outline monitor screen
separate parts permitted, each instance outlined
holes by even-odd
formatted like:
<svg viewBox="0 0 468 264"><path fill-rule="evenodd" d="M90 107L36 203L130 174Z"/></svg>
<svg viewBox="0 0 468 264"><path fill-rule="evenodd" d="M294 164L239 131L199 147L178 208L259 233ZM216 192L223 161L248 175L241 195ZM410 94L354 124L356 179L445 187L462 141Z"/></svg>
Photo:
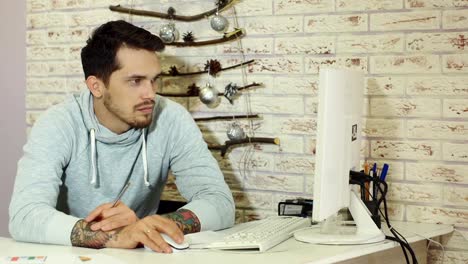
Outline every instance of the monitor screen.
<svg viewBox="0 0 468 264"><path fill-rule="evenodd" d="M318 112L315 165L313 197L314 195L313 220L319 222L335 214L341 209L349 206L349 170L359 171L361 140L364 79L362 72L340 69L321 69L319 75Z"/></svg>
<svg viewBox="0 0 468 264"><path fill-rule="evenodd" d="M362 72L343 69L321 69L319 73L319 92L315 166L313 196L313 205L312 220L321 224L293 233L296 239L304 242L324 244L357 244L378 242L384 240L385 236L373 221L367 208L356 192L357 186L349 184L350 170L360 171L361 125L363 102L364 77ZM335 217L342 208L348 208L356 225L355 232L341 232L340 221Z"/></svg>

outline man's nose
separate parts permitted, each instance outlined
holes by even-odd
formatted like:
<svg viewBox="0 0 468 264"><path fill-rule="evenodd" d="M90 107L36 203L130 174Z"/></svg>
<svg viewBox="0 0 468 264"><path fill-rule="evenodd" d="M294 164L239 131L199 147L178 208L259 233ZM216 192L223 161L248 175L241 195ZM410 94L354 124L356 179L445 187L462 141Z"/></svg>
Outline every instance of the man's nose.
<svg viewBox="0 0 468 264"><path fill-rule="evenodd" d="M143 95L143 99L148 99L153 100L155 97L156 91L155 93L154 85L151 81L147 81L144 87Z"/></svg>

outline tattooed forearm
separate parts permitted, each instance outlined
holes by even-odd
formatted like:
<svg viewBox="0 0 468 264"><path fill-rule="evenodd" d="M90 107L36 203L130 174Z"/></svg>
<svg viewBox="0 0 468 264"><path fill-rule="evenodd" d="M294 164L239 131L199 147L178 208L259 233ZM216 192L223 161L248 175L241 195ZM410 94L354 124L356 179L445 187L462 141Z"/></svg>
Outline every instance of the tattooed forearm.
<svg viewBox="0 0 468 264"><path fill-rule="evenodd" d="M100 249L98 248L104 248L106 244L109 240L116 240L120 230L113 232L108 233L103 231L91 231L90 226L95 222L88 223L83 220L79 220L75 225L72 230L70 238L73 246L75 246Z"/></svg>
<svg viewBox="0 0 468 264"><path fill-rule="evenodd" d="M184 234L199 232L201 228L200 222L198 218L192 211L185 209L180 209L178 211L164 215L166 217L174 221Z"/></svg>

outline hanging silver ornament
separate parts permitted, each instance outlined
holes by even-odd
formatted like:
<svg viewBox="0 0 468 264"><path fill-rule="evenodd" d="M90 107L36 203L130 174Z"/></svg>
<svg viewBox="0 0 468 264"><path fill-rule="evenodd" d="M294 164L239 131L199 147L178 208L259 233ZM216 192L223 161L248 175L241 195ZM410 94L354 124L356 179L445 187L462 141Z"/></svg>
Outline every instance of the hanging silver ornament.
<svg viewBox="0 0 468 264"><path fill-rule="evenodd" d="M159 37L160 35L160 37L164 43L171 43L175 41L179 38L179 33L177 29L175 28L175 24L173 23L168 23L170 24L166 24L161 27Z"/></svg>
<svg viewBox="0 0 468 264"><path fill-rule="evenodd" d="M228 20L224 17L217 13L211 18L210 23L211 27L216 31L221 32L225 31L227 29L228 25Z"/></svg>
<svg viewBox="0 0 468 264"><path fill-rule="evenodd" d="M216 103L218 99L218 91L212 86L208 83L207 83L205 87L201 88L199 92L199 98L203 104L204 103L206 105L212 105Z"/></svg>
<svg viewBox="0 0 468 264"><path fill-rule="evenodd" d="M239 87L236 86L238 85L231 83L229 83L225 88L224 94L223 94L226 99L232 104L233 104L233 98L237 93Z"/></svg>
<svg viewBox="0 0 468 264"><path fill-rule="evenodd" d="M240 140L245 138L245 133L242 127L237 123L232 123L228 129L227 134L228 138L231 140Z"/></svg>

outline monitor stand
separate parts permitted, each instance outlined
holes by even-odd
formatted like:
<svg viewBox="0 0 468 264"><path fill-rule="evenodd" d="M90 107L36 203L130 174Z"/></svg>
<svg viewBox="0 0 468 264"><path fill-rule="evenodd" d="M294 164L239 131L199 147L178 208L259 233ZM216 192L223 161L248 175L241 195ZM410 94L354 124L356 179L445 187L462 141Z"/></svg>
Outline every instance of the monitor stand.
<svg viewBox="0 0 468 264"><path fill-rule="evenodd" d="M385 235L376 225L370 216L368 209L355 191L351 189L350 192L350 201L349 210L353 218L357 228L356 232L349 234L349 232L339 232L340 227L330 228L335 231L328 232L319 227L314 227L298 231L293 234L296 240L309 243L320 244L346 245L355 244L364 244L380 242L385 240ZM336 224L341 225L341 222Z"/></svg>

